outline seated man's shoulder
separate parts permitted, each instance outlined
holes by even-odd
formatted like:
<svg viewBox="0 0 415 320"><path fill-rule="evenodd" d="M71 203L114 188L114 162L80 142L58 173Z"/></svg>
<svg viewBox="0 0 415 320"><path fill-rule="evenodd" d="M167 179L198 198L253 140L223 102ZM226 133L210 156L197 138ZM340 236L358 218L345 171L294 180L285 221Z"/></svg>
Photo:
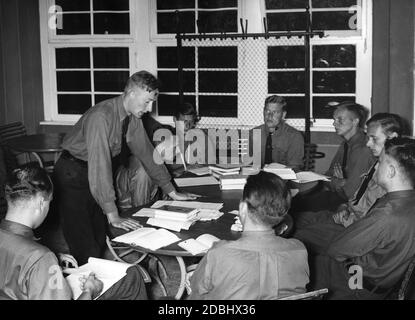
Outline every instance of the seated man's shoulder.
<svg viewBox="0 0 415 320"><path fill-rule="evenodd" d="M292 136L295 137L301 137L299 138L303 139L303 137L302 133L295 128L286 123L285 122L283 127L285 132L286 132Z"/></svg>

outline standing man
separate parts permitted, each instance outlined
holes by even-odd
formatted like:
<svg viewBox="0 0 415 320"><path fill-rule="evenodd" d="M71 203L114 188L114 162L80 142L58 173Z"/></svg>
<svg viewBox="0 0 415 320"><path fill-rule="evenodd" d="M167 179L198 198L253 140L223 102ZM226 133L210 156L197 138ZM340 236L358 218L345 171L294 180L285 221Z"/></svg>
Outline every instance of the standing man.
<svg viewBox="0 0 415 320"><path fill-rule="evenodd" d="M64 235L72 255L82 264L86 263L89 257L101 257L104 252L106 231L109 222L113 227L129 230L133 230L139 227L138 222L120 217L115 201L116 197L113 184L113 173L116 169L112 162L116 156L120 155L120 161L123 166L128 165L129 151L140 160L151 178L174 200L185 200L194 199L194 195L178 193L170 182L171 178L165 166L156 164L162 162L152 157L158 157L142 125L141 116L145 113L151 111L152 105L156 100L158 93L159 82L153 75L146 71L140 71L131 76L128 80L123 94L115 98L101 102L93 107L84 114L66 137L62 145L63 152L55 167L55 171L59 194L59 207L62 219L62 224Z"/></svg>
<svg viewBox="0 0 415 320"><path fill-rule="evenodd" d="M261 130L261 140L257 141L251 136L250 146L253 150L253 145L259 143L261 146L261 166L272 163L279 163L298 170L303 166L304 148L304 140L302 134L292 127L285 123L285 119L287 112L287 103L285 98L275 95L269 97L265 100L265 104L263 112L264 118L264 124L252 129L255 130Z"/></svg>

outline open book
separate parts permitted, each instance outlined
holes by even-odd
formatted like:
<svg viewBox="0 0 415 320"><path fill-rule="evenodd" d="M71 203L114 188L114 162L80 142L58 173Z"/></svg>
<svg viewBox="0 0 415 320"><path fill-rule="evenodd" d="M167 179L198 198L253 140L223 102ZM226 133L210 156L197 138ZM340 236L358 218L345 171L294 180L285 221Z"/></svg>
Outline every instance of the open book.
<svg viewBox="0 0 415 320"><path fill-rule="evenodd" d="M83 276L88 276L91 272L95 273L96 277L103 282L103 290L97 298L105 292L117 282L123 278L126 274L127 269L133 265L124 263L101 259L91 257L88 259L88 263L76 269L70 271L71 274L66 278L67 281L72 290L74 300L78 298L82 293L79 279Z"/></svg>
<svg viewBox="0 0 415 320"><path fill-rule="evenodd" d="M148 228L145 227L132 231L111 240L116 242L125 243L134 246L140 246L154 251L162 247L167 246L180 240L181 239L169 231L164 229L160 229Z"/></svg>
<svg viewBox="0 0 415 320"><path fill-rule="evenodd" d="M303 171L297 173L297 179L292 181L299 183L305 183L317 181L321 180L324 181L330 181L330 177L310 171Z"/></svg>
<svg viewBox="0 0 415 320"><path fill-rule="evenodd" d="M220 241L221 240L212 235L208 234L203 234L195 239L191 238L181 242L178 245L193 255L196 255L201 253L206 252L211 248L214 242Z"/></svg>

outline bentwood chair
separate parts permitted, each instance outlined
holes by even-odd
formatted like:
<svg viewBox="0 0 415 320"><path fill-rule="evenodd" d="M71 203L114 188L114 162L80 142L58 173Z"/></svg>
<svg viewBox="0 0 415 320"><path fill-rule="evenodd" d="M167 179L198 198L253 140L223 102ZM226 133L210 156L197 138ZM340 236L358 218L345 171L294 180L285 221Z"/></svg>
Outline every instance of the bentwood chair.
<svg viewBox="0 0 415 320"><path fill-rule="evenodd" d="M308 292L301 294L294 295L278 299L279 300L318 300L322 299L324 295L328 293L328 289L324 288L326 289L322 289Z"/></svg>

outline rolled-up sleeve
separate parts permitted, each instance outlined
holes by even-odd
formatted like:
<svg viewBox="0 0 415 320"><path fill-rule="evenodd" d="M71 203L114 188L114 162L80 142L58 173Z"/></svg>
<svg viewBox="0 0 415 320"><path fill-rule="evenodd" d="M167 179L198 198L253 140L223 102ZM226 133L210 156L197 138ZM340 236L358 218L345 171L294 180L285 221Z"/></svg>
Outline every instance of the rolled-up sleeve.
<svg viewBox="0 0 415 320"><path fill-rule="evenodd" d="M118 211L115 202L116 198L113 183L111 153L109 143L110 139L109 134L109 127L104 114L96 113L94 117L89 118L85 126L86 130L85 135L88 154L88 177L91 194L103 210L105 214Z"/></svg>
<svg viewBox="0 0 415 320"><path fill-rule="evenodd" d="M171 177L167 170L159 153L155 150L148 137L145 131L141 120L137 119L134 119L134 124L130 125L127 137L127 143L133 155L140 159L146 171L156 184L161 187L163 191L167 194L175 190L175 189L171 182Z"/></svg>

